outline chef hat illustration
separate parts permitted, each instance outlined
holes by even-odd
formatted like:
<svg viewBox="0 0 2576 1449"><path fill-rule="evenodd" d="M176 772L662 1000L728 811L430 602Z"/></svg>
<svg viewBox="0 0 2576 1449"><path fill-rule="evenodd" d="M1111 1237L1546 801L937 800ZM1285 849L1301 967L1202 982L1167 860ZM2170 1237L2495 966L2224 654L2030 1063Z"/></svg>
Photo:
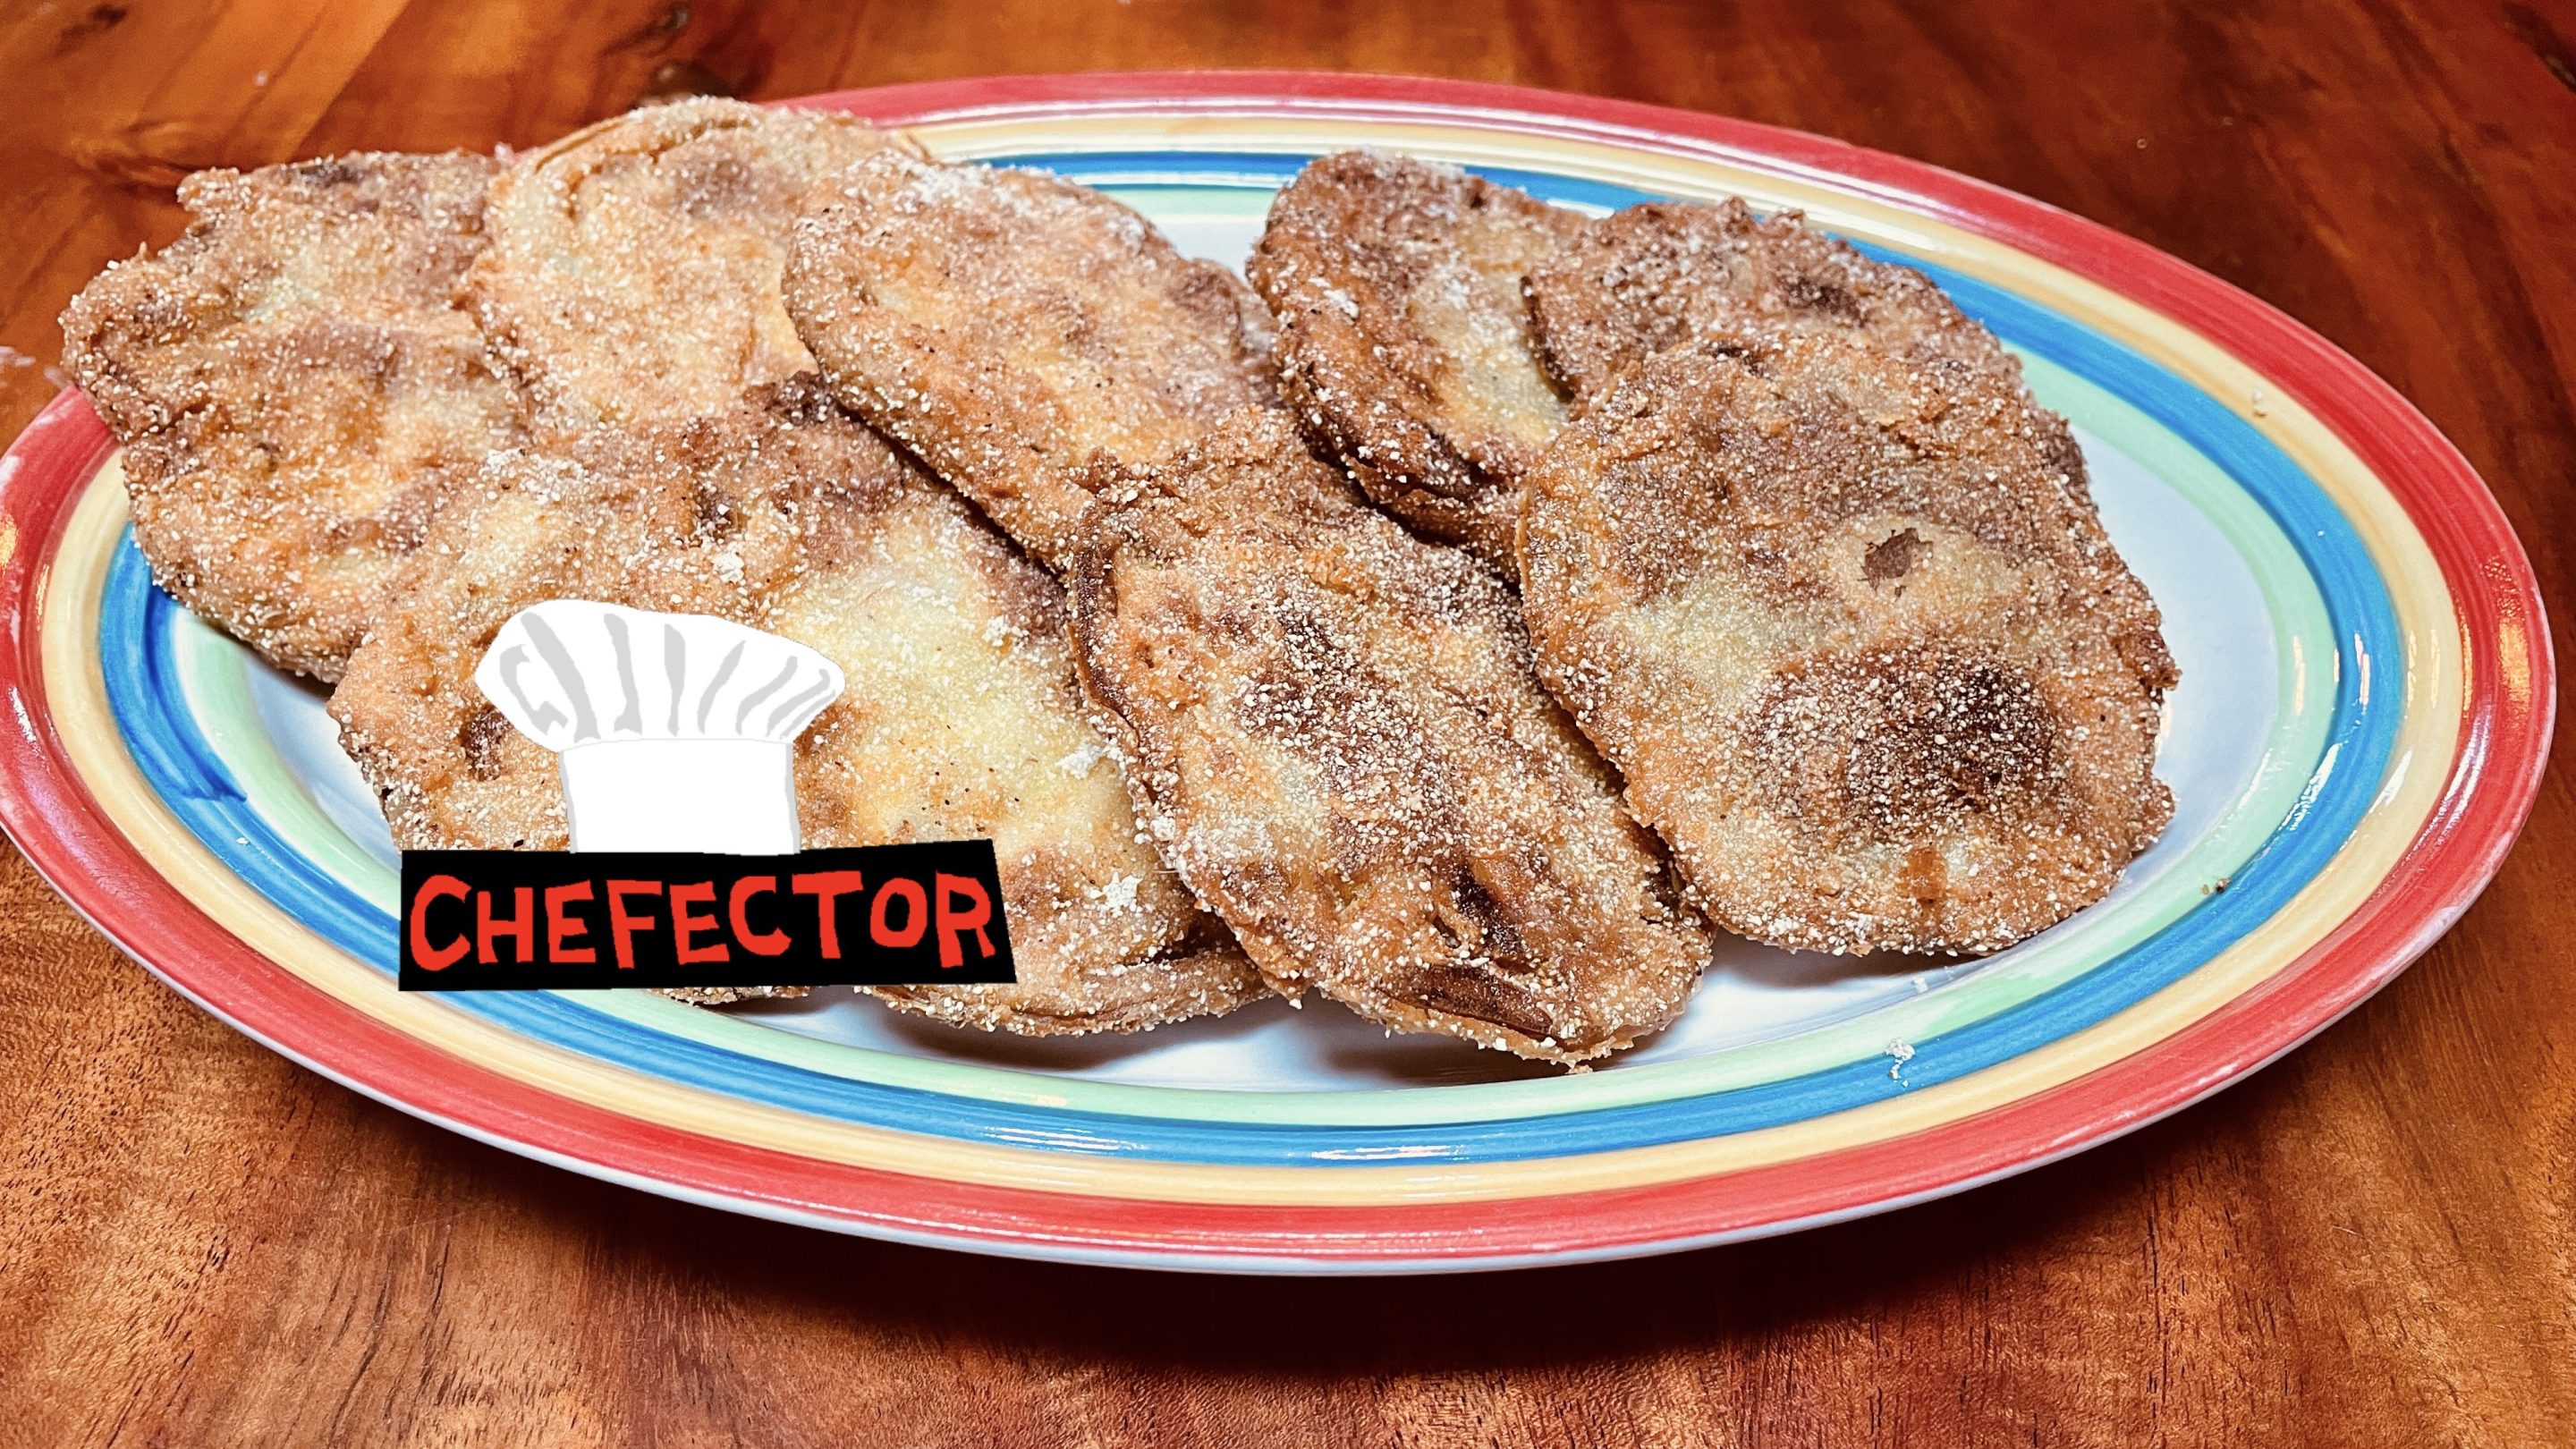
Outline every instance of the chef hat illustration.
<svg viewBox="0 0 2576 1449"><path fill-rule="evenodd" d="M590 601L558 600L525 608L502 627L473 676L479 689L517 730L557 753L573 849L782 855L800 849L790 749L796 736L843 691L839 667L810 648L768 633L708 616L651 612Z"/></svg>

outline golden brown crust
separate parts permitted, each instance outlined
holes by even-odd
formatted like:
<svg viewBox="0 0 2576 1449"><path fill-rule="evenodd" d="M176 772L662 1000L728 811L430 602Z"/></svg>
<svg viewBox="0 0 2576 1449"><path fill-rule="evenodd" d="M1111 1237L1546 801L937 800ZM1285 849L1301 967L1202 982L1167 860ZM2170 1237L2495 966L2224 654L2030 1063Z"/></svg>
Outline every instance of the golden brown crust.
<svg viewBox="0 0 2576 1449"><path fill-rule="evenodd" d="M1368 505L1304 449L1284 414L1249 408L1168 463L1103 479L1103 501L1069 574L1077 671L1120 747L1128 780L1167 859L1229 925L1274 986L1293 995L1310 985L1391 1027L1447 1033L1532 1057L1579 1064L1667 1025L1684 1006L1709 951L1703 928L1668 896L1655 843L1623 813L1610 775L1531 677L1528 645L1507 587L1462 551L1418 540Z"/></svg>
<svg viewBox="0 0 2576 1449"><path fill-rule="evenodd" d="M1170 953L1127 965L1121 971L1091 970L1042 988L1025 979L1015 986L873 987L871 993L895 1008L957 1026L1037 1037L1138 1031L1197 1016L1220 1015L1272 993L1231 936L1211 917L1197 940L1174 947Z"/></svg>
<svg viewBox="0 0 2576 1449"><path fill-rule="evenodd" d="M833 657L848 690L798 741L799 816L810 848L969 836L995 839L1020 976L1016 986L919 988L887 996L897 1005L969 1024L1034 1032L1130 1030L1232 1007L1265 992L1257 976L1138 839L1135 813L1080 708L1063 639L1061 591L958 499L836 408L811 377L756 391L736 412L652 435L592 434L572 457L503 454L439 521L331 702L349 752L376 786L399 845L562 850L567 843L554 757L507 726L477 693L470 675L493 634L519 607L550 598L577 598L722 617L775 631Z"/></svg>
<svg viewBox="0 0 2576 1449"><path fill-rule="evenodd" d="M337 676L398 556L416 543L446 492L520 432L516 398L490 368L472 320L454 304L459 280L483 244L483 193L498 165L486 156L358 154L256 170L196 172L179 192L194 222L163 251L112 266L72 301L63 318L67 366L126 449L126 479L137 539L164 589L280 666L328 680Z"/></svg>
<svg viewBox="0 0 2576 1449"><path fill-rule="evenodd" d="M1795 210L1759 216L1738 198L1711 204L1650 201L1592 223L1578 240L1532 272L1529 284L1531 317L1551 372L1578 400L1602 396L1628 369L1655 353L1703 337L1805 330L1867 336L1898 350L1923 350L2002 369L2017 369L2009 355L1920 271L1869 259L1847 244L1812 230Z"/></svg>
<svg viewBox="0 0 2576 1449"><path fill-rule="evenodd" d="M493 455L477 478L455 495L388 591L387 607L348 667L330 703L344 747L376 787L398 847L564 850L568 845L554 755L513 729L482 697L471 675L499 627L523 607L548 599L577 598L754 622L799 552L797 513L831 479L862 508L881 508L916 482L873 435L819 403L824 422L789 394L773 393L761 406L659 437L598 434L578 456L518 450Z"/></svg>
<svg viewBox="0 0 2576 1449"><path fill-rule="evenodd" d="M1826 333L1686 345L1650 358L1565 432L1529 481L1522 593L1543 676L1627 780L1629 802L1671 845L1695 898L1721 926L1776 945L1833 951L1988 951L2033 934L2101 896L2170 819L2171 795L2152 773L2161 693L2177 679L2151 600L2114 551L2078 481L2054 460L2051 426L2014 380L1942 353L1895 353Z"/></svg>
<svg viewBox="0 0 2576 1449"><path fill-rule="evenodd" d="M796 985L784 986L744 986L656 988L656 993L691 1005L712 1006L732 1004L748 1000L781 999L796 999L810 994L810 987Z"/></svg>
<svg viewBox="0 0 2576 1449"><path fill-rule="evenodd" d="M1637 205L1591 224L1578 239L1533 271L1528 284L1531 320L1550 372L1574 396L1577 415L1644 357L1696 339L1726 340L1815 332L1862 339L1926 365L1938 361L1974 367L2020 386L2020 362L1925 275L1915 269L1877 261L1807 226L1796 210L1759 217L1738 198L1711 204L1656 202ZM2062 420L2042 409L2041 428L2053 462L2085 486L2083 457Z"/></svg>
<svg viewBox="0 0 2576 1449"><path fill-rule="evenodd" d="M800 333L843 403L903 442L986 511L1041 562L1060 568L1089 497L1083 479L1096 458L1149 463L1194 439L1235 406L1270 399L1269 322L1257 298L1224 267L1182 256L1142 216L1098 192L1039 172L929 163L883 151L844 173L835 199L799 225L787 272L787 301Z"/></svg>
<svg viewBox="0 0 2576 1449"><path fill-rule="evenodd" d="M1342 463L1374 502L1429 536L1463 545L1509 575L1514 569L1519 480L1564 422L1566 407L1536 356L1523 293L1526 274L1584 230L1584 218L1447 165L1369 152L1345 152L1310 163L1275 200L1246 274L1279 321L1278 365L1283 394L1318 448Z"/></svg>
<svg viewBox="0 0 2576 1449"><path fill-rule="evenodd" d="M890 144L888 137L845 115L766 108L717 98L644 107L593 125L521 157L492 187L489 250L471 273L473 305L493 350L527 389L550 435L603 426L665 426L722 412L748 387L779 382L814 367L784 309L779 284L789 231L812 189L859 158Z"/></svg>

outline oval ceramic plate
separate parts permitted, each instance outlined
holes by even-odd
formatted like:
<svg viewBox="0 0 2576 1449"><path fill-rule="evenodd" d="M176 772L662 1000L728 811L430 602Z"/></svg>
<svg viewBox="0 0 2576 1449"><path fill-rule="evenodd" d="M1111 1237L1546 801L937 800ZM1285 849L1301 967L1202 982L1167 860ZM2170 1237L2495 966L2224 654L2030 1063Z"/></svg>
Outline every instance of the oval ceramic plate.
<svg viewBox="0 0 2576 1449"><path fill-rule="evenodd" d="M2049 208L1919 164L1735 121L1519 90L1331 75L1170 75L985 80L845 94L812 101L906 128L942 156L1040 164L1128 199L1194 252L1239 263L1275 189L1314 154L1368 145L1457 161L1555 202L1596 213L1651 196L1747 196L1927 270L2022 356L2034 389L2076 423L2111 535L2159 600L2181 669L2158 767L2179 801L2173 826L2109 899L2017 949L1976 962L1795 956L1730 942L1681 1025L1594 1074L1557 1075L1442 1040L1390 1038L1332 1007L1272 1004L1138 1038L1064 1043L985 1037L893 1015L845 992L720 1014L633 992L402 996L392 989L394 856L372 801L336 749L320 695L267 670L157 593L127 534L113 448L85 402L66 394L16 443L0 479L0 604L13 631L0 670L11 708L0 810L25 853L107 934L173 985L252 1036L360 1090L470 1135L608 1179L771 1217L910 1241L1091 1262L1290 1272L1422 1271L1635 1255L1788 1230L1938 1196L2053 1159L2177 1109L2286 1051L2384 984L2458 916L2495 869L2533 794L2549 727L2552 661L2528 564L2491 498L2452 448L2391 389L2292 320L2167 256Z"/></svg>

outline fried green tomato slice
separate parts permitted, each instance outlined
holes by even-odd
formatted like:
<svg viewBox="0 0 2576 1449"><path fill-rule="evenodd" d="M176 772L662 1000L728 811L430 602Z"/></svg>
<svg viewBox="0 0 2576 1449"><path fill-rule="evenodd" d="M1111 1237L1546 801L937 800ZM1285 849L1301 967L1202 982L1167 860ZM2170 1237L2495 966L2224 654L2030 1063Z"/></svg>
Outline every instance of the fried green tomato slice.
<svg viewBox="0 0 2576 1449"><path fill-rule="evenodd" d="M489 248L470 277L474 308L494 352L526 388L550 437L600 426L663 427L725 412L746 388L784 381L815 366L785 312L780 283L789 232L811 190L852 163L894 143L860 121L834 114L765 108L728 100L696 99L635 109L523 155L492 187Z"/></svg>
<svg viewBox="0 0 2576 1449"><path fill-rule="evenodd" d="M1042 562L1060 569L1074 543L1095 461L1150 463L1195 440L1236 406L1272 400L1269 321L1257 297L1225 267L1181 255L1142 215L1096 191L1037 171L929 163L884 151L855 165L798 231L787 271L788 309L840 400L913 450Z"/></svg>
<svg viewBox="0 0 2576 1449"><path fill-rule="evenodd" d="M1060 588L947 489L913 466L804 379L757 391L738 411L658 435L599 434L575 457L504 453L443 517L409 564L394 606L355 656L331 704L346 746L377 789L399 845L563 850L568 842L554 756L508 727L470 678L490 638L522 606L568 597L725 618L777 632L825 653L844 670L848 689L799 739L795 774L806 847L979 837L994 839L1019 975L1016 985L894 988L878 993L899 1007L959 1024L1037 1034L1132 1030L1229 1009L1267 991L1247 961L1146 846L1104 741L1085 721L1066 649Z"/></svg>
<svg viewBox="0 0 2576 1449"><path fill-rule="evenodd" d="M1341 462L1373 501L1429 537L1460 544L1506 573L1514 571L1519 481L1565 421L1565 405L1536 355L1524 294L1525 276L1584 230L1585 218L1444 164L1369 152L1345 152L1310 163L1276 198L1246 274L1279 323L1277 361L1282 393L1319 450Z"/></svg>
<svg viewBox="0 0 2576 1449"><path fill-rule="evenodd" d="M1533 1058L1576 1065L1618 1050L1666 1025L1684 1008L1710 951L1703 926L1673 899L1656 843L1622 811L1611 775L1532 676L1530 650L1509 588L1463 551L1414 538L1308 453L1283 412L1250 408L1170 461L1103 480L1103 505L1068 575L1077 666L1166 859L1227 924L1275 987L1293 996L1311 987L1397 1030L1443 1033Z"/></svg>
<svg viewBox="0 0 2576 1449"><path fill-rule="evenodd" d="M179 188L192 225L162 251L111 266L72 301L63 318L67 367L125 449L125 478L137 540L162 588L281 668L336 679L400 556L416 544L446 493L478 468L486 451L520 440L518 400L491 368L471 318L455 304L461 278L484 245L484 191L499 166L486 156L362 154L243 171L198 171Z"/></svg>
<svg viewBox="0 0 2576 1449"><path fill-rule="evenodd" d="M1784 947L1830 951L1985 952L2022 940L2103 896L2171 818L2171 794L2154 775L2161 695L2178 680L2151 597L2120 560L2079 483L2054 459L2049 423L2010 380L1970 364L1815 334L1684 346L1648 359L1566 432L1530 477L1522 593L1542 676L1626 780L1628 802L1671 846L1694 900L1722 927Z"/></svg>

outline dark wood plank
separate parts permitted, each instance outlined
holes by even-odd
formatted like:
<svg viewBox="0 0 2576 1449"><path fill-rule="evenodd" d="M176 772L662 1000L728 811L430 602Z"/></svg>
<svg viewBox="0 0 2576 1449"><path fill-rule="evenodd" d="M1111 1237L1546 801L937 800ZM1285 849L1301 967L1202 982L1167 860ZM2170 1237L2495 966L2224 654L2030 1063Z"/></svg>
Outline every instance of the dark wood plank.
<svg viewBox="0 0 2576 1449"><path fill-rule="evenodd" d="M2528 836L2484 901L2402 981L2311 1046L2214 1102L2074 1161L1946 1203L1777 1242L1608 1268L1400 1283L1250 1282L1039 1267L836 1239L680 1206L548 1170L414 1122L278 1060L200 1014L100 942L13 854L0 867L0 1406L0 1442L38 1444L1178 1443L2487 1444L2567 1442L2576 1386L2576 980L2560 925L2576 827L2564 769L2550 777ZM713 89L757 97L980 72L1199 65L1346 67L1510 80L1733 113L1927 158L2109 222L2268 298L2344 345L2418 401L2489 477L2563 604L2576 472L2575 17L2565 5L2285 0L2202 8L2024 3L1692 6L1119 4L861 7L243 3L202 8L129 1L23 6L0 18L0 183L13 208L0 282L0 420L14 429L51 395L59 306L105 260L177 230L168 189L186 169L373 147L528 145L657 92Z"/></svg>

